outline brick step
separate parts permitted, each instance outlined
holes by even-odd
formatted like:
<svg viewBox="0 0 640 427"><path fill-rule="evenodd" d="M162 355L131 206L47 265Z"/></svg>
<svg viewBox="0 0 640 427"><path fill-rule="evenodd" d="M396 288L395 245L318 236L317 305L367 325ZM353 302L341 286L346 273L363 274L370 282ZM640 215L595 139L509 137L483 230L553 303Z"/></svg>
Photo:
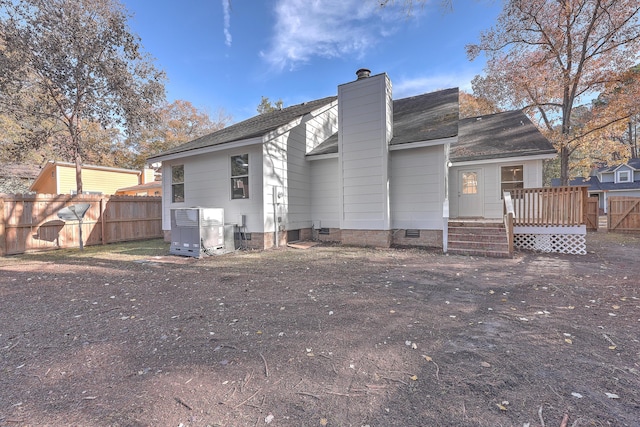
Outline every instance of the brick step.
<svg viewBox="0 0 640 427"><path fill-rule="evenodd" d="M504 223L499 221L494 222L490 221L485 222L473 221L451 221L451 219L448 223L449 227L454 227L471 228L475 227L484 228L504 228Z"/></svg>
<svg viewBox="0 0 640 427"><path fill-rule="evenodd" d="M503 250L508 251L509 246L507 241L504 238L502 242L494 242L472 241L464 241L448 240L448 248L453 249L468 249L479 250L484 249L489 251L496 250L500 251Z"/></svg>
<svg viewBox="0 0 640 427"><path fill-rule="evenodd" d="M469 241L494 242L506 242L506 231L499 234L476 234L462 233L458 231L450 231L448 235L449 237L449 241Z"/></svg>
<svg viewBox="0 0 640 427"><path fill-rule="evenodd" d="M475 256L502 257L510 257L508 241L504 224L495 222L463 221L455 221L449 222L448 233L448 253Z"/></svg>
<svg viewBox="0 0 640 427"><path fill-rule="evenodd" d="M506 258L510 258L511 256L508 251L509 250L503 251L488 251L484 250L464 249L453 249L449 248L448 251L449 254L461 255L481 257Z"/></svg>
<svg viewBox="0 0 640 427"><path fill-rule="evenodd" d="M456 231L461 233L484 234L499 234L505 232L505 227L476 227L478 226L452 227L450 224L449 229L451 231Z"/></svg>

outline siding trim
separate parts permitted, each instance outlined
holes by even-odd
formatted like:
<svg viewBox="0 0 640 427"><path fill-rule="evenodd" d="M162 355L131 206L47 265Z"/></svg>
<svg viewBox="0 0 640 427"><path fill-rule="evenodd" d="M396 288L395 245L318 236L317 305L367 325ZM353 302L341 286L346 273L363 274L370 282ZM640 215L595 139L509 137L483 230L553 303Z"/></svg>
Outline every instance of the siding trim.
<svg viewBox="0 0 640 427"><path fill-rule="evenodd" d="M456 137L443 138L434 140L426 141L420 141L389 146L390 151L404 150L408 149L428 147L439 145L443 145L447 143L453 144L457 143L458 139L456 135Z"/></svg>
<svg viewBox="0 0 640 427"><path fill-rule="evenodd" d="M305 156L306 160L311 161L327 159L334 158L338 158L340 154L336 153L329 153L331 154L326 154L310 156Z"/></svg>
<svg viewBox="0 0 640 427"><path fill-rule="evenodd" d="M528 156L509 157L501 158L497 158L478 160L456 162L452 160L452 166L456 167L461 166L469 166L485 164L491 164L521 162L533 160L539 160L554 159L556 156L556 154L540 154L542 155Z"/></svg>

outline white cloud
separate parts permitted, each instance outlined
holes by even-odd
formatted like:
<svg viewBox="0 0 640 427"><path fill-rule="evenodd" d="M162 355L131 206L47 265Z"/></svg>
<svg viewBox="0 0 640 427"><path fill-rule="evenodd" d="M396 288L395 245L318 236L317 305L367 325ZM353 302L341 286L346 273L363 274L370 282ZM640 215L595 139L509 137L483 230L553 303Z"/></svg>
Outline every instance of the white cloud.
<svg viewBox="0 0 640 427"><path fill-rule="evenodd" d="M360 59L368 49L375 45L378 39L386 36L393 32L394 20L402 12L395 8L386 8L381 12L378 1L366 0L278 0L275 6L275 17L274 32L269 50L260 54L274 67L280 70L287 68L293 69L315 57L336 58L350 55Z"/></svg>
<svg viewBox="0 0 640 427"><path fill-rule="evenodd" d="M225 44L230 47L232 42L232 37L230 31L230 18L231 0L222 0L222 4L224 16L224 26Z"/></svg>

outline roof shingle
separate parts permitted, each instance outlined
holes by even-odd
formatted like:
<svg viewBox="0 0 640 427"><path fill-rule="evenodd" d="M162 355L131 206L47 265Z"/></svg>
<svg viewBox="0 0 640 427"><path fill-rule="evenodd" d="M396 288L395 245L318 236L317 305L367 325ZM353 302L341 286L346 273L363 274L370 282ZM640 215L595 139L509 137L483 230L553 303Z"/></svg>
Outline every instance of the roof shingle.
<svg viewBox="0 0 640 427"><path fill-rule="evenodd" d="M460 120L458 142L451 147L451 159L455 162L511 157L556 153L555 148L540 132L536 127L522 111L510 111L484 116L464 119Z"/></svg>
<svg viewBox="0 0 640 427"><path fill-rule="evenodd" d="M150 160L163 156L214 146L227 143L256 137L260 137L296 119L336 100L337 96L332 96L288 107L280 110L258 115L215 132L201 137L194 140L158 154L149 157Z"/></svg>

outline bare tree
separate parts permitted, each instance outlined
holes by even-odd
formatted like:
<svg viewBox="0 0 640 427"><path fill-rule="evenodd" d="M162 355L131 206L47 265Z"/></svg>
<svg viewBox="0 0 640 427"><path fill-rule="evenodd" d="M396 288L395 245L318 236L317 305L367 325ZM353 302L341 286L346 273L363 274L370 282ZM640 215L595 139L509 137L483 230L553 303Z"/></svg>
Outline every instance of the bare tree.
<svg viewBox="0 0 640 427"><path fill-rule="evenodd" d="M144 124L154 120L154 106L164 100L164 73L155 67L152 60L142 52L139 38L130 31L127 23L129 15L117 0L0 0L0 111L24 117L36 117L50 125L48 134L28 139L31 145L45 144L55 132L58 138L64 138L64 145L75 159L76 169L77 193L82 193L82 180L81 171L86 130L82 123L99 122L104 129L116 128L125 130L129 136L136 134Z"/></svg>

